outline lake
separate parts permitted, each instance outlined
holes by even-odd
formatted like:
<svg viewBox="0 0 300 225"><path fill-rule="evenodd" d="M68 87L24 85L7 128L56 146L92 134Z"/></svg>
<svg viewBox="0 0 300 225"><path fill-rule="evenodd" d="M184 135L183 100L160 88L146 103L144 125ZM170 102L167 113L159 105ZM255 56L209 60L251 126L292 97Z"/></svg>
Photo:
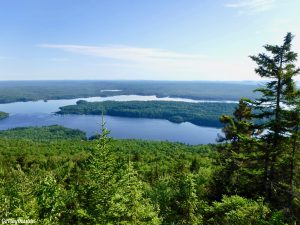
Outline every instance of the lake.
<svg viewBox="0 0 300 225"><path fill-rule="evenodd" d="M100 132L101 116L93 115L58 115L54 114L62 106L74 104L79 100L94 101L105 101L109 100L122 101L130 101L134 100L143 101L159 100L164 101L206 102L211 102L211 101L176 98L158 98L154 96L124 95L119 96L83 98L63 100L50 100L46 102L42 101L24 102L19 102L4 104L0 104L0 111L9 112L11 117L0 121L0 130L3 130L17 127L36 126L42 126L58 124L70 128L79 129L87 133L88 137ZM187 122L179 124L173 123L166 120L158 119L129 118L123 117L105 116L105 120L107 124L107 128L111 131L111 136L115 138L128 139L140 139L169 141L180 142L188 144L202 144L215 143L218 133L222 133L220 129L214 128L197 126ZM232 101L219 101L229 103Z"/></svg>

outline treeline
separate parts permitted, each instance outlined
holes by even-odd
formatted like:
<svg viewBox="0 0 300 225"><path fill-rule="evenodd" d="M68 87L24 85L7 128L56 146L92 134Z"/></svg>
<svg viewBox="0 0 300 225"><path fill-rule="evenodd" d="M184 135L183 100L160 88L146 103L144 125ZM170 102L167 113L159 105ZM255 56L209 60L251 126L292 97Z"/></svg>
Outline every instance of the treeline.
<svg viewBox="0 0 300 225"><path fill-rule="evenodd" d="M1 111L0 112L0 120L7 118L9 115L8 113Z"/></svg>
<svg viewBox="0 0 300 225"><path fill-rule="evenodd" d="M0 103L5 103L21 101L52 100L50 99L69 99L98 96L131 95L155 95L158 97L175 97L195 99L206 100L238 100L242 96L253 99L258 96L251 90L257 86L243 83L218 82L184 81L0 81ZM117 92L111 91L102 91L105 90L121 90Z"/></svg>
<svg viewBox="0 0 300 225"><path fill-rule="evenodd" d="M20 127L2 131L0 131L0 138L19 139L29 139L38 141L42 141L47 140L45 141L54 140L67 140L71 139L82 140L86 140L86 136L85 132L82 131L77 129L73 129L67 128L57 125L51 125L53 126L33 127Z"/></svg>
<svg viewBox="0 0 300 225"><path fill-rule="evenodd" d="M113 116L133 117L140 118L145 118L166 119L172 122L178 123L185 122L189 122L197 125L204 126L221 127L222 125L219 120L219 118L223 113L232 114L236 105L233 103L197 103L177 102L155 101L133 101L119 102L115 101L95 102L88 102L81 100L74 105L60 107L58 114L85 114L98 115L105 114Z"/></svg>

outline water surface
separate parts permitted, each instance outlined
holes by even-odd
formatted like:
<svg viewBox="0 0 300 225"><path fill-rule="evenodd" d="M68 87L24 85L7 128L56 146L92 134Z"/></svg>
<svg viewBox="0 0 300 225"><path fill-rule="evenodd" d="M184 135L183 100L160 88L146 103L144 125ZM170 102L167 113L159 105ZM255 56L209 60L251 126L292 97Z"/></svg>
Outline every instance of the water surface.
<svg viewBox="0 0 300 225"><path fill-rule="evenodd" d="M83 98L64 100L50 100L46 102L42 101L19 102L4 104L0 104L0 111L4 111L10 113L10 117L0 121L0 130L3 130L17 127L36 126L44 126L58 124L70 128L79 129L87 133L88 137L99 132L100 128L101 116L93 115L57 115L53 112L57 112L61 106L76 104L77 100L96 101L104 101L108 100L123 101L129 101L133 100L144 101L158 100L165 101L177 101L200 102L192 99L170 98L158 98L154 96L124 95L119 96ZM220 129L214 128L197 126L187 122L179 124L173 123L166 120L157 119L130 118L122 117L105 116L108 129L111 130L111 136L115 138L136 139L171 141L180 142L190 144L200 144L215 143L218 133L221 133Z"/></svg>

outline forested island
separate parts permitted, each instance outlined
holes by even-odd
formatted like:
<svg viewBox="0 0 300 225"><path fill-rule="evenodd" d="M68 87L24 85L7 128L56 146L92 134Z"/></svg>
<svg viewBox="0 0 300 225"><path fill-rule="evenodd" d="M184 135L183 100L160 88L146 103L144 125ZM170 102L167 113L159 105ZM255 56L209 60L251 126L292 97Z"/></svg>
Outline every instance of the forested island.
<svg viewBox="0 0 300 225"><path fill-rule="evenodd" d="M8 113L0 111L0 120L7 118L9 115Z"/></svg>
<svg viewBox="0 0 300 225"><path fill-rule="evenodd" d="M80 100L74 105L60 107L58 114L78 114L101 115L102 113L107 115L128 117L145 118L166 119L172 122L178 123L187 122L202 126L221 127L222 125L218 118L223 114L232 115L236 104L232 103L191 103L183 102L151 101L133 101L119 102L115 101L95 102L88 102Z"/></svg>

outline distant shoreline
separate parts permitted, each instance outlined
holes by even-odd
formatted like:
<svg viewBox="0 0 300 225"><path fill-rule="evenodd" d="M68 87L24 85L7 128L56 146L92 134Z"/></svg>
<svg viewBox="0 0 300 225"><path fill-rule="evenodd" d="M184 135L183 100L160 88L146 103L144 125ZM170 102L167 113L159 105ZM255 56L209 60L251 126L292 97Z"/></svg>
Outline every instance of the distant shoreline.
<svg viewBox="0 0 300 225"><path fill-rule="evenodd" d="M237 101L242 97L253 99L257 98L257 93L253 93L253 89L255 89L255 85L218 82L206 82L194 81L196 82L186 81L0 81L0 104L16 102L22 102L42 100L46 101L49 100L70 99L92 97L102 97L120 95L138 95L145 96L154 95L158 97L184 98L196 100L215 100L220 101L224 100L231 101Z"/></svg>

